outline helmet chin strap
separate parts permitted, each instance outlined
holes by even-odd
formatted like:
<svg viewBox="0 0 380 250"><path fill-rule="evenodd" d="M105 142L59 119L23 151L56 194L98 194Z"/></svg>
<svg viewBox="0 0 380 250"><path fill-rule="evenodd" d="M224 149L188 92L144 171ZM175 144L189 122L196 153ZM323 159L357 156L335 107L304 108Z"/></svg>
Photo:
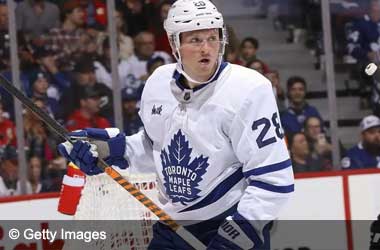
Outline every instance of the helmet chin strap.
<svg viewBox="0 0 380 250"><path fill-rule="evenodd" d="M200 84L206 84L212 81L217 74L221 65L223 56L223 52L222 51L224 50L223 47L219 53L216 70L215 71L214 73L207 81L203 82L198 81L193 79L190 75L185 72L182 62L181 56L179 50L179 49L176 45L176 53L173 53L174 57L176 58L177 62L176 70L180 73L189 81L193 83ZM224 46L223 44L220 46Z"/></svg>
<svg viewBox="0 0 380 250"><path fill-rule="evenodd" d="M193 79L190 75L185 72L183 68L183 64L179 61L178 60L177 65L176 67L177 71L183 75L187 80L193 83L200 84L206 84L210 82L211 82L218 72L221 65L221 59L218 59L217 65L216 69L214 73L207 81L203 82L198 81Z"/></svg>

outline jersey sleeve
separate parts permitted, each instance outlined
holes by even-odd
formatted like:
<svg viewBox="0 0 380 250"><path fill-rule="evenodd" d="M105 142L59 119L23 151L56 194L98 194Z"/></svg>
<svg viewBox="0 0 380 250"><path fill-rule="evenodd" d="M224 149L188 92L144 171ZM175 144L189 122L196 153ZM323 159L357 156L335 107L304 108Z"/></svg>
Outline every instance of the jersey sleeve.
<svg viewBox="0 0 380 250"><path fill-rule="evenodd" d="M155 172L153 153L152 144L148 136L145 131L146 130L142 130L137 133L133 135L126 137L126 148L125 157L128 161L129 165L132 169L133 172L142 173L150 173Z"/></svg>
<svg viewBox="0 0 380 250"><path fill-rule="evenodd" d="M135 171L139 173L150 173L155 172L155 166L153 154L153 143L145 129L144 129L133 135L126 137L126 148L125 157L128 161L128 162L131 167L132 171ZM139 115L143 124L144 124L144 117L146 96L145 93L146 89L144 89L141 100L140 106Z"/></svg>
<svg viewBox="0 0 380 250"><path fill-rule="evenodd" d="M248 185L238 205L238 212L249 221L267 221L274 220L294 189L294 180L291 162L284 138L284 134L281 124L279 114L274 96L272 91L270 82L265 80L264 84L261 84L249 91L234 118L230 128L230 137L233 149L240 162L243 162L243 173ZM261 230L255 226L255 228L259 231Z"/></svg>

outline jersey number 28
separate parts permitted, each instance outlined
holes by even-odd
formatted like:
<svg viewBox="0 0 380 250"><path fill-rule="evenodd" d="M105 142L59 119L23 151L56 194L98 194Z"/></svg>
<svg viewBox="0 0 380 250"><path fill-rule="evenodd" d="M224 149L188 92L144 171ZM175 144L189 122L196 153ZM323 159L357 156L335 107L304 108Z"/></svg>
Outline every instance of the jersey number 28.
<svg viewBox="0 0 380 250"><path fill-rule="evenodd" d="M262 125L263 125L262 129L259 135L256 140L258 147L261 148L276 142L277 141L276 137L272 137L265 139L265 137L272 125L272 123L275 128L275 131L278 138L280 139L284 138L284 134L278 116L276 112L272 114L271 122L268 118L264 117L257 120L253 122L252 126L252 130L254 131L258 129Z"/></svg>

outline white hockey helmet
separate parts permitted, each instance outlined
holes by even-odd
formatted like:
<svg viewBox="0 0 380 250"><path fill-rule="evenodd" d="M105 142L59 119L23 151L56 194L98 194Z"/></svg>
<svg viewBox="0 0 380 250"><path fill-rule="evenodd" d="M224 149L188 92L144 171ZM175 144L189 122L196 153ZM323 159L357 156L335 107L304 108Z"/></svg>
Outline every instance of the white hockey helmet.
<svg viewBox="0 0 380 250"><path fill-rule="evenodd" d="M180 42L180 34L183 32L206 29L220 29L221 43L218 64L221 63L227 41L227 36L222 15L210 0L176 0L171 7L168 13L167 19L164 22L164 27L167 33L170 43L174 50L173 54L182 68L181 56L179 52ZM186 74L184 75L188 78Z"/></svg>

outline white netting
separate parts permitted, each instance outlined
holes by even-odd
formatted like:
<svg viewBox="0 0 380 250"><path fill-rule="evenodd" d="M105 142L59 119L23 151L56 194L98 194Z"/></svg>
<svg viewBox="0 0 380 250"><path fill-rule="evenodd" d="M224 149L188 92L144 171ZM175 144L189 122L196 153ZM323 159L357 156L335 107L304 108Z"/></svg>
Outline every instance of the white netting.
<svg viewBox="0 0 380 250"><path fill-rule="evenodd" d="M95 220L113 220L111 227L106 224L111 222L104 222L104 230L107 231L107 239L94 242L91 243L90 249L109 250L129 249L138 250L146 249L152 237L152 226L158 218L140 203L122 187L110 177L105 174L101 174L96 176L86 177L86 183L82 192L82 196L74 218L76 220L86 220L93 221L98 229L100 222ZM130 174L126 171L119 171L123 176L157 204L158 200L158 195L156 187L156 174ZM79 249L78 242L73 247L72 242L67 242L64 249ZM92 222L86 222L88 225ZM90 246L86 244L87 249Z"/></svg>

